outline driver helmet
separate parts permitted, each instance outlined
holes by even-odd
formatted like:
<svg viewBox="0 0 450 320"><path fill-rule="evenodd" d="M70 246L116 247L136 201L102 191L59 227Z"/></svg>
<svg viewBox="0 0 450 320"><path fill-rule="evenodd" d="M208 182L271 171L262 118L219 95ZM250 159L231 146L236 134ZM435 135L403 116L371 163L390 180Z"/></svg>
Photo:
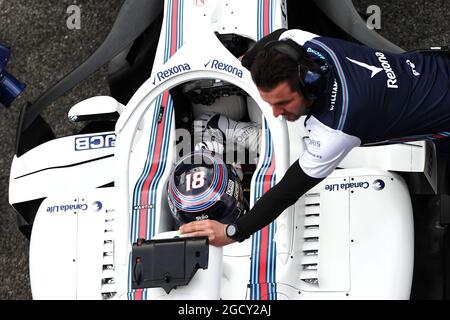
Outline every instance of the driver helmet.
<svg viewBox="0 0 450 320"><path fill-rule="evenodd" d="M244 205L242 185L240 180L233 166L225 164L223 160L217 153L206 150L197 150L182 158L171 171L167 187L168 203L172 214L176 221L181 224L207 219L216 220L226 224L233 223L244 211Z"/></svg>

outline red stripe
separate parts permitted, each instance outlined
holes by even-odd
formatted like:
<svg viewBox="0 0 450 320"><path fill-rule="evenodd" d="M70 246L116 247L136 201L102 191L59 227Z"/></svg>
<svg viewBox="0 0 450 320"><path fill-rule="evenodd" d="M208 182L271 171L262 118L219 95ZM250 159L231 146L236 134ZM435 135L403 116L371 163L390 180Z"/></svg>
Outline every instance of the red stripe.
<svg viewBox="0 0 450 320"><path fill-rule="evenodd" d="M172 39L170 55L172 57L175 53L177 50L177 33L178 13L178 0L173 0L172 11Z"/></svg>
<svg viewBox="0 0 450 320"><path fill-rule="evenodd" d="M269 288L269 284L265 283L264 283L262 284L261 285L261 300L269 300L269 292L268 294Z"/></svg>
<svg viewBox="0 0 450 320"><path fill-rule="evenodd" d="M267 300L267 288L265 284L267 283L267 258L268 244L268 240L269 226L265 226L261 231L261 243L260 260L259 277L259 281L261 288L261 299L263 300Z"/></svg>
<svg viewBox="0 0 450 320"><path fill-rule="evenodd" d="M158 125L157 131L156 148L150 172L145 181L142 188L141 195L141 204L148 204L149 185L153 179L159 165L159 158L161 151L163 133L164 135L165 115L167 110L166 106L168 101L168 91L165 91L163 97L162 105L164 108L164 113L161 121ZM148 220L147 217L147 208L140 209L139 238L146 239L146 232Z"/></svg>
<svg viewBox="0 0 450 320"><path fill-rule="evenodd" d="M261 300L268 300L269 297L268 292L267 276L268 252L268 245L270 240L269 237L269 226L265 226L261 231L261 242L260 260L259 277L259 281L261 289ZM275 158L273 157L269 168L264 177L263 188L263 193L266 193L271 187L271 179L273 175L275 168Z"/></svg>
<svg viewBox="0 0 450 320"><path fill-rule="evenodd" d="M269 235L269 226L265 226L261 231L260 251L260 255L259 278L259 282L261 293L261 300L268 300L267 270L267 263ZM263 194L267 192L271 187L271 178L273 174L275 166L275 160L273 156L270 166L264 177L263 186ZM269 21L269 10L270 0L264 0L264 8L263 13L264 17L263 26L263 30L264 36L269 34L270 30Z"/></svg>
<svg viewBox="0 0 450 320"><path fill-rule="evenodd" d="M161 122L158 126L158 129L155 154L150 172L142 188L141 195L141 203L145 205L148 203L148 189L151 182L154 176L159 165L159 157L161 150L163 132L162 128L164 128L165 121L164 120L166 110L164 110L163 118ZM176 52L177 48L177 30L178 0L174 0L172 8L172 17L176 17L172 21L172 25L171 44L170 57ZM139 238L146 239L147 219L147 209L140 209ZM168 96L169 94L167 90L163 96L163 100L162 104L164 107L167 106ZM156 162L154 161L156 158Z"/></svg>
<svg viewBox="0 0 450 320"><path fill-rule="evenodd" d="M270 166L264 177L263 188L263 192L265 193L269 190L271 189L271 180L275 170L275 158L272 158L272 161Z"/></svg>
<svg viewBox="0 0 450 320"><path fill-rule="evenodd" d="M143 298L143 289L137 289L135 293L134 294L134 299L137 300L142 300Z"/></svg>
<svg viewBox="0 0 450 320"><path fill-rule="evenodd" d="M269 0L264 0L264 26L263 28L264 36L269 34Z"/></svg>
<svg viewBox="0 0 450 320"><path fill-rule="evenodd" d="M161 152L162 142L162 138L164 131L165 117L167 109L166 107L169 95L168 91L164 92L162 106L164 106L164 111L162 121L158 124L157 133L156 148L154 157L152 160L152 166L149 174L142 188L141 193L141 204L147 204L148 202L149 187L150 183L154 177L156 171L159 166L159 157ZM141 209L139 215L140 213L139 232L139 238L146 239L146 232L148 220L147 217L147 209ZM177 19L173 19L172 21L171 56L176 52L177 48ZM178 0L174 0L174 5L172 9L172 16L177 17L178 13ZM143 290L137 290L134 295L134 300L143 300Z"/></svg>

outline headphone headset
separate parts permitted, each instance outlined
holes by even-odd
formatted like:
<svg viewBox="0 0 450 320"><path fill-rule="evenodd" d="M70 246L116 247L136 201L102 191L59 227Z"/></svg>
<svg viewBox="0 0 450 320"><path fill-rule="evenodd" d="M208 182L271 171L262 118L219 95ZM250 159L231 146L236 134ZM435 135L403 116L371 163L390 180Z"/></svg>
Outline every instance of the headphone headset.
<svg viewBox="0 0 450 320"><path fill-rule="evenodd" d="M25 88L25 85L18 81L15 77L8 73L5 69L9 59L11 52L10 48L5 46L0 43L0 105L3 105L8 108L11 104L20 94Z"/></svg>
<svg viewBox="0 0 450 320"><path fill-rule="evenodd" d="M281 40L275 40L269 42L263 47L267 49L271 48L278 52L287 56L297 64L298 70L298 80L300 84L300 90L305 98L309 100L316 100L327 88L331 68L324 59L316 58L308 55L306 50L292 39L283 39ZM305 64L307 58L305 56L309 57L312 61L312 62Z"/></svg>

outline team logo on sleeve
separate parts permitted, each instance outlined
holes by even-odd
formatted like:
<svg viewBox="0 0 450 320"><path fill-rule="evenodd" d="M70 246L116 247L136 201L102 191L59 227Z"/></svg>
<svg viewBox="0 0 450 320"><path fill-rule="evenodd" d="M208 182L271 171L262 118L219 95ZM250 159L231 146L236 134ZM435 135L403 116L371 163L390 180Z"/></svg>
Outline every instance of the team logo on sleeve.
<svg viewBox="0 0 450 320"><path fill-rule="evenodd" d="M369 65L365 63L351 59L347 57L346 57L349 61L357 65L367 69L370 71L371 71L371 78L372 78L384 69L375 66Z"/></svg>
<svg viewBox="0 0 450 320"><path fill-rule="evenodd" d="M396 89L398 88L397 79L396 75L391 66L385 55L381 52L376 52L375 54L378 58L378 59L381 64L382 68L381 68L375 66L366 64L366 63L351 59L347 57L345 58L351 62L355 64L371 71L371 78L375 77L377 74L384 70L388 79L387 80L387 88L391 88Z"/></svg>
<svg viewBox="0 0 450 320"><path fill-rule="evenodd" d="M333 111L335 108L337 98L338 88L339 88L338 83L336 80L335 78L332 91L330 101L330 111Z"/></svg>

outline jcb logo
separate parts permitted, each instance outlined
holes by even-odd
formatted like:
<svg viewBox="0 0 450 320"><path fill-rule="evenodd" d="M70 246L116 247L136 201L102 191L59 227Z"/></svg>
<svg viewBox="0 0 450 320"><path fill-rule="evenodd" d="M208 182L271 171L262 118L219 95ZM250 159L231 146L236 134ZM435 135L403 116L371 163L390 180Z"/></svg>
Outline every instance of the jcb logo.
<svg viewBox="0 0 450 320"><path fill-rule="evenodd" d="M88 136L84 137L80 137L75 139L75 151L80 151L97 149L110 148L115 147L115 144L116 138L115 134L108 134L106 135Z"/></svg>

